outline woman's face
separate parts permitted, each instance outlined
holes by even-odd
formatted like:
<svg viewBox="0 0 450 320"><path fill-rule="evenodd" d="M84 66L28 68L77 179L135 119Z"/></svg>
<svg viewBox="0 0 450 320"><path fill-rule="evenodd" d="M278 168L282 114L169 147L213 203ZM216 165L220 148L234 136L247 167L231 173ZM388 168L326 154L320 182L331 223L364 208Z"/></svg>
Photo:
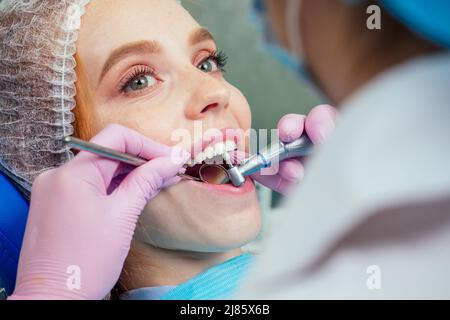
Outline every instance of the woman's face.
<svg viewBox="0 0 450 320"><path fill-rule="evenodd" d="M87 11L83 18L77 45L77 54L84 66L89 87L93 97L92 115L94 132L98 132L108 124L117 123L136 130L155 140L168 145L174 145L180 143L171 138L176 129L185 129L192 135L192 141L183 140L183 147L191 152L191 145L200 137L194 138L194 126L202 125L204 131L212 128L223 129L250 129L251 117L249 106L241 92L226 81L221 70L221 61L213 56L217 50L215 42L205 29L201 29L197 22L174 0L145 0L94 0L87 7ZM139 240L164 248L208 252L219 252L238 247L256 237L260 227L260 212L253 184L248 182L244 188L235 188L230 185L223 187L189 181L184 181L164 190L147 205L142 215L136 233Z"/></svg>

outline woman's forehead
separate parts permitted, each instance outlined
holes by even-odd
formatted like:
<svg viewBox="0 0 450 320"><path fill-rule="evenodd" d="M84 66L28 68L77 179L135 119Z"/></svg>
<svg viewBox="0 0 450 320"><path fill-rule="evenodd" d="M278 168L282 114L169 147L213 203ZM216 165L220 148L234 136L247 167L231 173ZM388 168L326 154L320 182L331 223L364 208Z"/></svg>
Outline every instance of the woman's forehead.
<svg viewBox="0 0 450 320"><path fill-rule="evenodd" d="M113 52L130 44L146 41L152 41L161 45L165 50L169 51L173 49L188 48L193 33L201 27L195 20L176 0L96 0L92 0L86 8L86 13L82 18L81 26L77 42L77 54L88 68L88 72L93 79L98 77L101 67Z"/></svg>
<svg viewBox="0 0 450 320"><path fill-rule="evenodd" d="M191 32L199 27L198 23L192 17L176 0L129 0L125 1L121 0L94 0L86 7L86 13L82 18L82 22L78 40L78 45L85 46L91 50L95 47L97 52L105 51L105 55L116 48L131 42L146 40L155 40L162 43L170 41L176 41L179 43L187 42Z"/></svg>

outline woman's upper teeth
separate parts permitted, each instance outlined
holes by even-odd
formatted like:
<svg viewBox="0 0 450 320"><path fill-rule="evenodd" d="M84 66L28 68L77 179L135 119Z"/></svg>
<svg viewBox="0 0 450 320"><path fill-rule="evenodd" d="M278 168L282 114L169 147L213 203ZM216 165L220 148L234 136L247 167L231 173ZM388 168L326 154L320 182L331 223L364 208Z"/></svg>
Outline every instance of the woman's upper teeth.
<svg viewBox="0 0 450 320"><path fill-rule="evenodd" d="M237 149L237 145L234 141L228 140L224 142L219 142L214 144L207 147L203 151L198 153L193 160L191 158L191 161L187 163L189 164L187 165L191 167L197 164L199 164L208 159L211 159L217 156L222 156L225 152L229 152L233 151Z"/></svg>

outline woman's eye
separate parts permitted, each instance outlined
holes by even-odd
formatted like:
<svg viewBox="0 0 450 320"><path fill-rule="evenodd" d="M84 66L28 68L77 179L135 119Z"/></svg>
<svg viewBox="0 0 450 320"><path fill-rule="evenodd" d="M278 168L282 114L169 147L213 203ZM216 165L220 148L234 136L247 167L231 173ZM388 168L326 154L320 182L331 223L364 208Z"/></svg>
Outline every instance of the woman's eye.
<svg viewBox="0 0 450 320"><path fill-rule="evenodd" d="M213 72L220 70L220 67L215 59L211 57L211 58L208 59L202 62L198 67L201 71L208 73Z"/></svg>
<svg viewBox="0 0 450 320"><path fill-rule="evenodd" d="M128 93L129 92L133 92L143 90L149 87L151 87L157 84L157 80L154 76L150 75L142 75L134 78L129 82L127 84L124 88L124 92Z"/></svg>

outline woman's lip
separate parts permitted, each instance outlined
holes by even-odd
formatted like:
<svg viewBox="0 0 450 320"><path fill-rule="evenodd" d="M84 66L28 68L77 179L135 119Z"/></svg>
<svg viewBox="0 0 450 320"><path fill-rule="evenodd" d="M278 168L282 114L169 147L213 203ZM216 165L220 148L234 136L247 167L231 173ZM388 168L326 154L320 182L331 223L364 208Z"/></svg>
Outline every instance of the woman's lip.
<svg viewBox="0 0 450 320"><path fill-rule="evenodd" d="M205 189L211 192L215 192L223 194L232 195L237 196L244 195L255 190L255 187L253 181L250 177L246 177L245 183L240 187L235 187L231 184L227 184L219 185L187 180L186 182L196 187L200 188Z"/></svg>

